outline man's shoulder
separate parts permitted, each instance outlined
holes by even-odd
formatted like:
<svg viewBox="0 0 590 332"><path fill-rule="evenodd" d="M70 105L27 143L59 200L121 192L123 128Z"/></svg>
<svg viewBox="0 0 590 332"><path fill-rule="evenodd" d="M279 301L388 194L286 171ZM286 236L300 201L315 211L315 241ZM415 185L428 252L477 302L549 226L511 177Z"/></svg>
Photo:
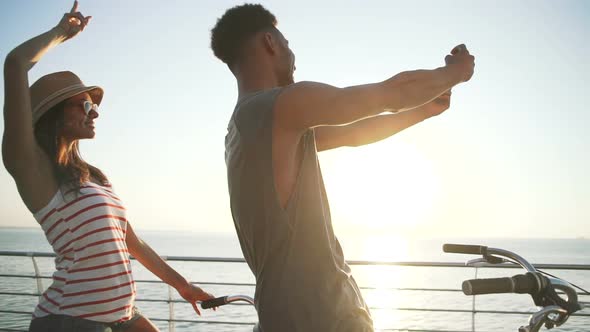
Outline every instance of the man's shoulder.
<svg viewBox="0 0 590 332"><path fill-rule="evenodd" d="M281 93L281 88L272 88L274 89L262 90L246 94L239 99L234 109L232 120L240 130L246 130L246 128L257 128L262 125L265 120L269 118L274 106L276 98Z"/></svg>

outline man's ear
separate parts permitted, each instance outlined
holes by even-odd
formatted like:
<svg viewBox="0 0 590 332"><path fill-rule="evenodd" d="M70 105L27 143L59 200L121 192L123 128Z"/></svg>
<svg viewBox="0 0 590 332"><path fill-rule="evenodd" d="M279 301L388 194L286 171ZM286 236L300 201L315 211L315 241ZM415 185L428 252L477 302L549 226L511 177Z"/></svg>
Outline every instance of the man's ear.
<svg viewBox="0 0 590 332"><path fill-rule="evenodd" d="M270 32L265 32L263 36L263 40L264 44L266 50L272 54L275 54L277 51L276 47L277 47L275 36Z"/></svg>

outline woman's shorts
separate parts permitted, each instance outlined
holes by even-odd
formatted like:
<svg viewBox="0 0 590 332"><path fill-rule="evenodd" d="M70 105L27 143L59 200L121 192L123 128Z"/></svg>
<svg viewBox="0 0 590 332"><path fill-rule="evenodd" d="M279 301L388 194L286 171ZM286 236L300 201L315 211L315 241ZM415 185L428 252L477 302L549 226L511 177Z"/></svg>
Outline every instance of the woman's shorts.
<svg viewBox="0 0 590 332"><path fill-rule="evenodd" d="M117 323L105 323L64 315L49 315L44 317L36 318L32 320L29 328L29 332L121 332L125 331L137 320L142 317L142 316L138 309L134 306L132 318L126 321Z"/></svg>

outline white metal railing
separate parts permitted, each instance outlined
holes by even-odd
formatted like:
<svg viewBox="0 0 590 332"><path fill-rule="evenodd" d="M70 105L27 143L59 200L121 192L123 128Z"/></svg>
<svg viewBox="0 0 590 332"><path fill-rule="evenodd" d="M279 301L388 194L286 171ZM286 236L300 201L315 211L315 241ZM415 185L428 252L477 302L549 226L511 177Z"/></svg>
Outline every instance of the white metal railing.
<svg viewBox="0 0 590 332"><path fill-rule="evenodd" d="M35 258L42 257L55 257L54 253L32 252L0 251L0 256L21 257L31 257L34 275L12 274L0 273L0 281L4 278L28 278L35 279L38 293L10 292L0 292L0 295L31 297L41 296L44 291L41 279L52 279L52 276L41 275ZM388 266L458 268L469 268L474 270L474 278L477 278L480 269L492 268L496 269L513 268L520 268L515 265L501 265L483 264L477 267L467 266L463 263L429 262L400 262L355 260L348 261L348 265L383 266ZM168 318L150 318L150 320L168 323L169 331L174 332L176 323L239 325L254 325L254 322L177 319L174 314L174 303L184 303L184 301L173 299L173 288L168 285L168 296L164 299L149 299L137 298L137 302L154 302L167 303L169 311ZM481 310L476 308L475 296L472 301L471 309L429 308L403 307L370 307L370 309L383 309L395 311L415 311L453 313L471 313L471 331L475 332L475 318L477 313L507 315L529 315L533 312L527 311ZM168 261L197 262L236 263L245 263L244 258L195 257L183 256L161 256ZM573 270L590 271L590 265L582 264L535 264L536 269L555 270ZM405 291L442 292L461 292L461 289L437 288L425 288L393 287L386 290ZM196 284L203 285L228 286L246 286L255 287L253 283L214 282L204 281ZM30 320L31 311L5 310L4 306L0 306L0 313L22 315L24 320ZM418 330L402 329L406 331L444 332L468 332L466 331ZM136 280L136 283L149 283L162 284L160 280ZM588 317L588 325L590 325L590 314L584 313L576 313L571 316ZM4 328L0 326L0 331L26 332L26 330ZM380 330L384 331L399 331L398 327ZM361 290L377 289L376 287L364 286ZM229 305L249 305L244 303L233 303ZM383 290L380 286L378 289Z"/></svg>

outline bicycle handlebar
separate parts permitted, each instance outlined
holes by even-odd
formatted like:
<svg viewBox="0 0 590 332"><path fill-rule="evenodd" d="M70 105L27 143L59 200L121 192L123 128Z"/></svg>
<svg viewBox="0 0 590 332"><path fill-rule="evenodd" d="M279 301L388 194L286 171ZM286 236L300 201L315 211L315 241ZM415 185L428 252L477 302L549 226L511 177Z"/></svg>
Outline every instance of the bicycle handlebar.
<svg viewBox="0 0 590 332"><path fill-rule="evenodd" d="M215 299L208 300L201 302L201 307L204 309L208 309L221 306L227 304L227 296L222 296L224 297L213 298Z"/></svg>
<svg viewBox="0 0 590 332"><path fill-rule="evenodd" d="M208 309L225 305L233 302L242 301L254 305L254 300L250 296L242 295L232 295L230 296L226 296L215 298L210 300L202 301L200 306L204 309Z"/></svg>
<svg viewBox="0 0 590 332"><path fill-rule="evenodd" d="M465 280L462 284L462 290L465 295L497 294L503 293L536 294L540 291L541 287L540 282L541 281L538 277L531 273L514 275L513 277Z"/></svg>
<svg viewBox="0 0 590 332"><path fill-rule="evenodd" d="M522 257L512 252L506 250L484 246L476 245L450 244L443 244L443 252L453 253L468 254L482 255L487 262L494 264L502 263L507 261L500 257L505 257L516 262L529 272L536 272L536 269L527 261Z"/></svg>
<svg viewBox="0 0 590 332"><path fill-rule="evenodd" d="M463 281L462 288L465 295L473 295L507 293L513 293L530 294L535 304L541 308L529 318L529 325L521 327L518 331L537 332L544 323L548 328L561 325L568 319L569 315L581 309L584 304L579 302L575 289L566 281L556 278L549 278L542 275L525 259L515 253L502 249L476 245L444 244L443 251L450 253L471 254L482 255L482 258L469 261L466 265L470 265L474 262L484 262L495 264L506 262L510 262L518 264L528 272L524 274L516 275L512 277L483 279L474 279ZM563 299L555 290L564 291L567 300Z"/></svg>
<svg viewBox="0 0 590 332"><path fill-rule="evenodd" d="M451 244L444 244L443 247L443 251L447 253L471 254L486 254L487 248L486 246L473 245Z"/></svg>

